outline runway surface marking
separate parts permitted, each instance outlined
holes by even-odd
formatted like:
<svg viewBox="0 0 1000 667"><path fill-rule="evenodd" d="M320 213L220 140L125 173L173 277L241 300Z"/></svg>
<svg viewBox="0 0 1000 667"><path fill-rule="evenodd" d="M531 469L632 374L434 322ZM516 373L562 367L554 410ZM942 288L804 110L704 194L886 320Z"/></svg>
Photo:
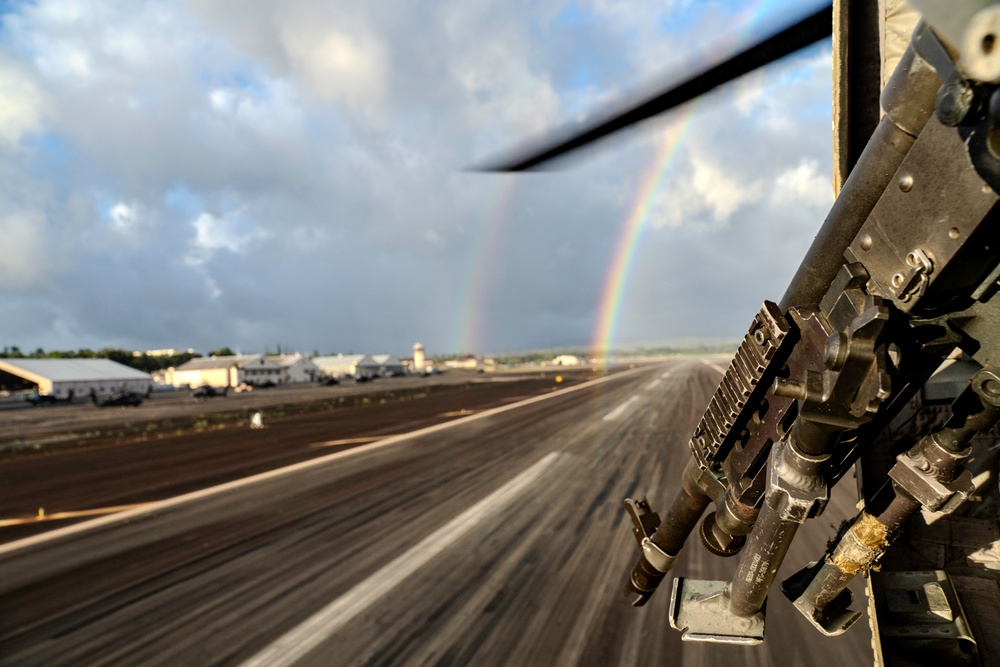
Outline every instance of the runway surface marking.
<svg viewBox="0 0 1000 667"><path fill-rule="evenodd" d="M645 397L641 394L636 394L629 398L603 417L604 422L613 421L619 418L629 410L633 408L636 403ZM650 391L656 388L661 384L662 380L669 378L675 370L673 369L667 371L643 387L643 391Z"/></svg>
<svg viewBox="0 0 1000 667"><path fill-rule="evenodd" d="M338 630L447 548L459 540L485 519L501 510L536 481L558 461L562 454L553 451L499 489L436 531L274 642L244 663L242 667L277 666L292 665L325 641Z"/></svg>
<svg viewBox="0 0 1000 667"><path fill-rule="evenodd" d="M442 413L438 416L444 417L448 417L465 416L477 413L480 411L476 410L463 409L461 410L453 411Z"/></svg>
<svg viewBox="0 0 1000 667"><path fill-rule="evenodd" d="M358 444L374 442L391 437L399 437L396 435L379 435L377 436L372 436L352 438L324 441L310 444L310 447L323 447L350 444Z"/></svg>
<svg viewBox="0 0 1000 667"><path fill-rule="evenodd" d="M715 370L724 375L728 369L728 365L726 368L720 368L715 362L711 362L704 359L700 359L701 363Z"/></svg>
<svg viewBox="0 0 1000 667"><path fill-rule="evenodd" d="M603 421L612 421L618 419L640 399L639 395L634 395L608 413L603 417Z"/></svg>
<svg viewBox="0 0 1000 667"><path fill-rule="evenodd" d="M621 379L649 369L642 367L591 380L542 395L532 397L516 403L498 407L465 417L352 448L204 489L147 504L141 507L101 517L19 540L0 545L0 555L6 554L52 540L98 528L102 526L172 507L271 479L280 477L336 460L386 447L414 438L430 434L563 395L583 390L607 381Z"/></svg>
<svg viewBox="0 0 1000 667"><path fill-rule="evenodd" d="M91 516L98 516L116 513L142 507L150 503L138 503L132 504L82 510L65 511L52 513L46 513L40 509L39 513L34 516L0 520L0 527L11 526L50 521Z"/></svg>

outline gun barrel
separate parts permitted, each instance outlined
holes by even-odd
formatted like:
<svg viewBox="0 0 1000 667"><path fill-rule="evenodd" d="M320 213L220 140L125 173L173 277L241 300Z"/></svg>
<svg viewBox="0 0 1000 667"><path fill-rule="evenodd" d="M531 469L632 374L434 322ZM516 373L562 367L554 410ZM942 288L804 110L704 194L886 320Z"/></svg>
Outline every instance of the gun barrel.
<svg viewBox="0 0 1000 667"><path fill-rule="evenodd" d="M933 112L937 93L941 82L935 70L928 64L911 43L882 94L882 105L887 111L862 153L779 303L782 313L790 307L818 303L844 262L844 252L857 235Z"/></svg>

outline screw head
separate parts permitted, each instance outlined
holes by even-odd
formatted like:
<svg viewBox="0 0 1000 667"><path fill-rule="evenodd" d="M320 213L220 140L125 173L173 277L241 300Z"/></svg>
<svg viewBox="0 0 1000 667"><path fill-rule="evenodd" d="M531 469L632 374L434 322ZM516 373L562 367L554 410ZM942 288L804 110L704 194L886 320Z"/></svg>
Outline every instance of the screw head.
<svg viewBox="0 0 1000 667"><path fill-rule="evenodd" d="M968 114L972 104L974 95L971 86L963 78L957 77L948 80L940 90L937 99L935 111L939 121L946 126L953 127L959 126Z"/></svg>

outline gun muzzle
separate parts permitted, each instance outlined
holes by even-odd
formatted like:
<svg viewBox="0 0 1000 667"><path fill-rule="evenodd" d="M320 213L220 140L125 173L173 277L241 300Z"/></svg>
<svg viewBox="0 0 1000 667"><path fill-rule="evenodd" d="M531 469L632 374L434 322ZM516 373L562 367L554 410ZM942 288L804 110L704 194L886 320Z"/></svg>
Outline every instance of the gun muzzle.
<svg viewBox="0 0 1000 667"><path fill-rule="evenodd" d="M641 606L646 603L672 566L677 557L668 554L651 539L660 523L659 515L651 510L645 498L638 501L626 498L625 505L628 514L633 523L633 533L642 551L623 589L623 596L627 598L633 595L639 595L632 603L633 606Z"/></svg>
<svg viewBox="0 0 1000 667"><path fill-rule="evenodd" d="M644 553L638 559L631 572L628 580L623 588L623 596L627 598L637 594L638 597L632 601L632 606L643 606L650 598L666 575L667 571L660 571L647 560Z"/></svg>

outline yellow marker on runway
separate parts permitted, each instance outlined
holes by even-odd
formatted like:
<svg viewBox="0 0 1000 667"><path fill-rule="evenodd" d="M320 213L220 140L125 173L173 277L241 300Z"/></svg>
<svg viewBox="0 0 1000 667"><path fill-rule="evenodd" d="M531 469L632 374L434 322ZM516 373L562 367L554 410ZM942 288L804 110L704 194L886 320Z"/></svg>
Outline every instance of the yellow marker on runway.
<svg viewBox="0 0 1000 667"><path fill-rule="evenodd" d="M101 515L111 514L144 506L150 503L140 503L134 504L101 508L50 513L46 513L44 508L40 507L35 516L0 520L0 527L22 525L44 521L50 521Z"/></svg>

